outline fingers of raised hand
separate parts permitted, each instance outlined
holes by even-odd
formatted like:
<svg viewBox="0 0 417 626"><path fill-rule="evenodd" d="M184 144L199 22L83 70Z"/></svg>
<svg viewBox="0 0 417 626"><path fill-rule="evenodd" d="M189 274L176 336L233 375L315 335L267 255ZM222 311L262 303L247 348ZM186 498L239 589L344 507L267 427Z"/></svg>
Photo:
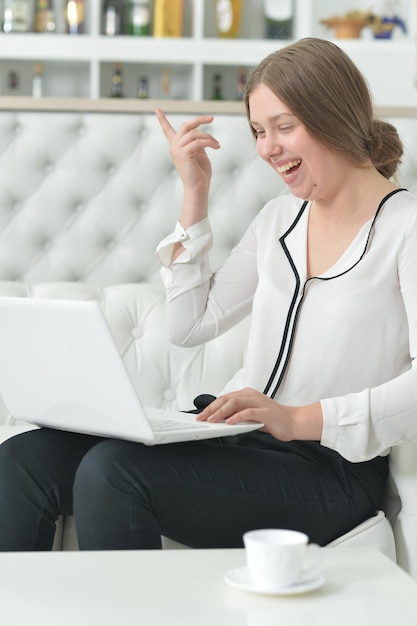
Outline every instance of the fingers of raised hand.
<svg viewBox="0 0 417 626"><path fill-rule="evenodd" d="M209 134L198 130L187 133L187 134L183 136L177 135L175 139L170 143L171 151L182 150L190 154L202 152L207 148L215 149L219 148L219 144L217 140Z"/></svg>
<svg viewBox="0 0 417 626"><path fill-rule="evenodd" d="M175 136L176 132L161 109L157 108L156 107L155 112L156 116L163 132L169 141L171 137Z"/></svg>
<svg viewBox="0 0 417 626"><path fill-rule="evenodd" d="M181 146L187 145L193 143L195 149L203 149L207 147L217 148L219 145L218 141L210 134L202 130L198 130L200 126L207 124L213 121L213 116L199 116L182 124L180 130L176 131L172 126L161 109L157 108L155 112L161 127L169 143L172 145L174 142Z"/></svg>

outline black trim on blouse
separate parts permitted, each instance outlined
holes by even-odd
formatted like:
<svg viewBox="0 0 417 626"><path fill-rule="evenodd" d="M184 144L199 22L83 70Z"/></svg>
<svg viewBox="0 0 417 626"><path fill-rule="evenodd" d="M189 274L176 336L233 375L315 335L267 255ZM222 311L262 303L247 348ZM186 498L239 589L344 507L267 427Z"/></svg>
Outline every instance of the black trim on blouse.
<svg viewBox="0 0 417 626"><path fill-rule="evenodd" d="M278 390L281 385L289 364L293 346L298 318L304 298L306 287L309 281L314 279L324 281L328 281L342 276L351 271L364 257L368 249L372 231L377 218L385 202L394 195L407 189L401 188L392 191L383 198L380 203L370 226L368 234L363 251L358 259L351 267L337 275L326 277L311 277L306 281L301 289L301 296L297 306L296 304L300 293L301 281L297 269L285 242L286 237L292 232L298 223L308 205L308 201L304 201L299 212L290 227L279 239L281 245L294 274L295 280L295 285L288 311L283 335L275 364L263 392L264 394L274 398ZM274 381L280 368L281 370L275 386L271 391Z"/></svg>

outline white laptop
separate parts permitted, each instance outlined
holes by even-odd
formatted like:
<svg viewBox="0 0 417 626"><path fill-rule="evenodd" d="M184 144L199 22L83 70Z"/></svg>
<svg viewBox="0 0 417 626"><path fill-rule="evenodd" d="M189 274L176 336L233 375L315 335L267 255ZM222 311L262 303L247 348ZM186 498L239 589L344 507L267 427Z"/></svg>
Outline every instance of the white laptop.
<svg viewBox="0 0 417 626"><path fill-rule="evenodd" d="M234 425L197 422L194 414L158 409L144 409L133 385L99 306L96 302L14 297L0 297L0 393L12 417L38 426L142 442L149 445L210 438L237 434L260 428L261 424L249 423Z"/></svg>

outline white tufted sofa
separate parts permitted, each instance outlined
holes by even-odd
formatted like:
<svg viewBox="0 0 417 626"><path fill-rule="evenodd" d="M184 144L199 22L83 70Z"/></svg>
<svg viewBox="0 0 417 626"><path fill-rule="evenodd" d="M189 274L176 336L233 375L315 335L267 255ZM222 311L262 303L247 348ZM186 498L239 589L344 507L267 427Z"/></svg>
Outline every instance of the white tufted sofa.
<svg viewBox="0 0 417 626"><path fill-rule="evenodd" d="M166 337L165 298L154 253L157 242L173 228L181 205L181 186L168 154L168 149L153 112L156 102L10 99L0 99L0 296L94 299L100 303L137 388L146 405L190 409L194 395L205 392L216 394L242 363L249 320L204 346L184 349L171 345ZM213 177L210 214L215 236L211 265L218 265L266 201L285 190L279 179L258 157L240 103L160 103L176 127L191 115L206 112L216 114L212 129L223 149L212 153ZM417 578L417 444L407 444L394 449L391 458L391 489L387 499L387 511L392 521L392 527L383 512L332 544L337 545L376 545ZM398 128L407 148L400 183L417 193L417 114L415 110L381 110ZM56 550L77 547L72 517L59 522L55 543ZM28 426L16 423L3 405L0 412L0 442Z"/></svg>

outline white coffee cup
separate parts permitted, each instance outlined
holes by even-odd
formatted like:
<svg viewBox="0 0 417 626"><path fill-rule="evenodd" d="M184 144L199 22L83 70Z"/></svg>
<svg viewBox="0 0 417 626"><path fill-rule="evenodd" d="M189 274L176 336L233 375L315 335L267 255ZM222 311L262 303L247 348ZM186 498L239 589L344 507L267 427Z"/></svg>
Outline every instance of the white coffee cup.
<svg viewBox="0 0 417 626"><path fill-rule="evenodd" d="M309 539L307 535L298 531L283 529L260 529L247 532L243 536L248 570L254 587L266 591L273 591L285 588L300 582L312 576L319 563L321 555L320 548L317 544L308 544Z"/></svg>

